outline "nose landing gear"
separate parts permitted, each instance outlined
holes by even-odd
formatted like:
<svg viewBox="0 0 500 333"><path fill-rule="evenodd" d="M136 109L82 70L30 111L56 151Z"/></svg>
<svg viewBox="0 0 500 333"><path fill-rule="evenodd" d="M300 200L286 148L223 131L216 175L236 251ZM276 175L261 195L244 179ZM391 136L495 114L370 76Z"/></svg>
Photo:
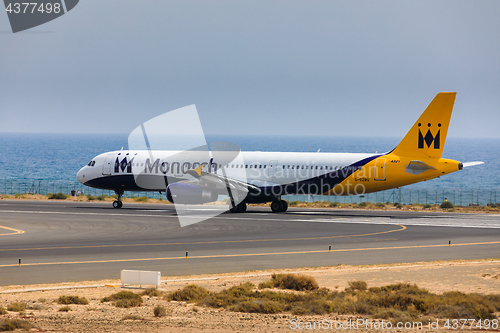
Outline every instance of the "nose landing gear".
<svg viewBox="0 0 500 333"><path fill-rule="evenodd" d="M121 200L122 194L123 196L124 191L115 190L115 192L117 196L117 200L114 201L112 205L113 205L113 208L117 209L122 208L123 204Z"/></svg>

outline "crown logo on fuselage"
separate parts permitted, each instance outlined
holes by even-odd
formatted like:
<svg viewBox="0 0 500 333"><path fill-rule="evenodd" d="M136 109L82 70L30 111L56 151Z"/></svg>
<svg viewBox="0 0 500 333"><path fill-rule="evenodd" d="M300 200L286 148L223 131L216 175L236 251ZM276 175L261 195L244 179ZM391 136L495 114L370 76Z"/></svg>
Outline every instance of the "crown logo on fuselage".
<svg viewBox="0 0 500 333"><path fill-rule="evenodd" d="M434 136L431 131L430 129L431 125L431 123L426 124L429 128L424 137L420 128L422 124L418 122L419 131L418 144L418 148L421 149L425 148L424 143L427 145L427 148L431 148L430 147L433 143L434 149L440 149L440 128L438 131L436 135ZM441 127L441 123L438 123L438 127Z"/></svg>

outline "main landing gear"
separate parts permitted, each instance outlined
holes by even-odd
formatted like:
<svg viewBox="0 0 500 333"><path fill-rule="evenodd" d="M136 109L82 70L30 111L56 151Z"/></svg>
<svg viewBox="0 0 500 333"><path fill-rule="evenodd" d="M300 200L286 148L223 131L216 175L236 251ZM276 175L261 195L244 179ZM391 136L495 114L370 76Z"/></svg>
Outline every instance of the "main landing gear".
<svg viewBox="0 0 500 333"><path fill-rule="evenodd" d="M247 208L247 204L245 203L240 203L235 207L234 208L232 204L230 204L230 212L233 213L242 213L246 212Z"/></svg>
<svg viewBox="0 0 500 333"><path fill-rule="evenodd" d="M117 200L114 201L112 205L113 205L113 208L117 209L122 208L123 204L121 200L122 194L123 196L124 191L121 191L115 190L115 192L117 196Z"/></svg>
<svg viewBox="0 0 500 333"><path fill-rule="evenodd" d="M271 203L271 208L272 212L276 213L279 212L286 212L288 208L288 203L284 200L276 200Z"/></svg>

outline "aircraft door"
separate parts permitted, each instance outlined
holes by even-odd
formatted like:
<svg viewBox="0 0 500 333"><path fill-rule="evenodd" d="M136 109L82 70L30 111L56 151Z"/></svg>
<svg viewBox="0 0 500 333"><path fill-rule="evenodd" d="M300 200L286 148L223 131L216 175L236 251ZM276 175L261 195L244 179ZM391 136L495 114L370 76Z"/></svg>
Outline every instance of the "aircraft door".
<svg viewBox="0 0 500 333"><path fill-rule="evenodd" d="M112 166L112 161L114 157L114 154L108 154L105 159L102 169L102 175L109 175L111 174Z"/></svg>
<svg viewBox="0 0 500 333"><path fill-rule="evenodd" d="M278 163L277 159L269 162L268 171L267 169L268 177L270 178L274 178L276 170Z"/></svg>
<svg viewBox="0 0 500 333"><path fill-rule="evenodd" d="M379 158L375 160L375 165L374 180L377 181L384 181L386 180L385 173L385 169L386 159L384 158Z"/></svg>

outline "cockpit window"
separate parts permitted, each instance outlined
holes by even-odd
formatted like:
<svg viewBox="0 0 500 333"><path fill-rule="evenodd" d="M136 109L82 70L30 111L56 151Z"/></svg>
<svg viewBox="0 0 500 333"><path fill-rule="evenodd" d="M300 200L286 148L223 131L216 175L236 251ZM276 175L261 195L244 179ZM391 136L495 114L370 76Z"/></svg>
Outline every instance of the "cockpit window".
<svg viewBox="0 0 500 333"><path fill-rule="evenodd" d="M95 161L93 160L91 161L86 165L89 166L93 167L95 165Z"/></svg>

